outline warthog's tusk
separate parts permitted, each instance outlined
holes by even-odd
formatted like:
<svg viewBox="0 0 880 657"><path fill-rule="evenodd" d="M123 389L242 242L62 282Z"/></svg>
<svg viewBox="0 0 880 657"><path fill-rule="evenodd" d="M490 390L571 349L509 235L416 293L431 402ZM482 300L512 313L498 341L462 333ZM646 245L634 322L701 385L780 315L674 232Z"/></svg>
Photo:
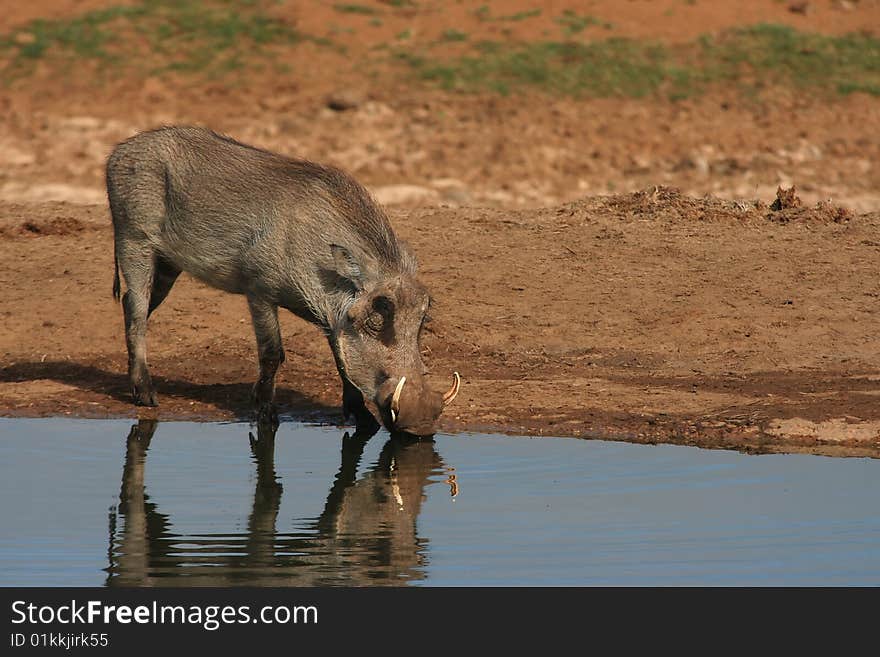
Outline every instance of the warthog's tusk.
<svg viewBox="0 0 880 657"><path fill-rule="evenodd" d="M457 395L460 389L461 380L458 372L454 372L453 375L454 380L452 386L449 391L446 392L443 397L443 406L445 407L453 401Z"/></svg>
<svg viewBox="0 0 880 657"><path fill-rule="evenodd" d="M406 381L406 376L400 378L392 396L390 409L392 424L396 423L397 417L399 413L399 404L401 392Z"/></svg>

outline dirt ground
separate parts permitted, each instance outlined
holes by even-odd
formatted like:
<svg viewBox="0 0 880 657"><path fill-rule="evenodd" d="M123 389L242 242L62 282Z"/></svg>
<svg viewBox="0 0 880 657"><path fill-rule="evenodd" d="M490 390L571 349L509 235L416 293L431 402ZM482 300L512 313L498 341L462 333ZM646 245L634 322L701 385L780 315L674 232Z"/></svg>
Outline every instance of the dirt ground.
<svg viewBox="0 0 880 657"><path fill-rule="evenodd" d="M471 208L431 208L393 213L393 224L420 256L422 275L438 302L423 349L439 388L454 368L463 375L463 393L443 422L446 429L618 438L766 451L806 450L832 454L880 455L880 305L880 214L850 215L832 206L775 211L764 205L689 198L668 187L633 194L593 198L538 211ZM1 204L0 279L4 331L0 340L0 408L5 415L130 416L121 311L111 297L112 235L103 205L88 206L58 203L21 205ZM150 360L160 395L159 418L227 419L246 415L249 389L256 373L255 347L244 300L183 279L151 321ZM324 337L315 328L287 315L282 328L288 359L280 372L278 400L283 411L298 418L320 421L338 420L339 385Z"/></svg>
<svg viewBox="0 0 880 657"><path fill-rule="evenodd" d="M680 41L739 25L774 22L831 35L878 29L880 1L789 3L760 0L739 3L599 0L568 3L528 21L486 21L475 17L481 3L363 3L377 8L383 19L335 10L332 3L280 3L273 10L306 33L346 40L346 53L305 43L291 54L289 75L252 71L232 81L174 75L106 77L88 67L60 72L42 62L28 78L0 88L0 415L134 416L128 402L121 311L111 298L112 238L103 187L103 162L113 144L139 130L176 122L206 125L258 146L341 166L363 181L389 209L396 228L414 247L438 305L424 356L442 387L455 368L465 379L461 397L444 422L447 429L616 438L754 450L880 456L880 99L860 93L832 99L781 89L749 99L722 89L676 103L659 97L588 99L526 95L457 94L414 83L375 49L404 30L426 43L452 27L478 37L545 38L564 8L592 14L614 26L609 35ZM164 418L242 418L257 363L245 302L182 279L150 324L150 361ZM282 326L288 357L279 378L279 406L293 418L338 421L339 385L325 341L314 328L288 316ZM0 33L40 17L61 17L126 2L94 0L33 0L0 16ZM804 207L775 212L769 208L778 187L795 185ZM515 15L536 5L515 0L489 3L494 16ZM346 111L330 109L329 97L351 100Z"/></svg>

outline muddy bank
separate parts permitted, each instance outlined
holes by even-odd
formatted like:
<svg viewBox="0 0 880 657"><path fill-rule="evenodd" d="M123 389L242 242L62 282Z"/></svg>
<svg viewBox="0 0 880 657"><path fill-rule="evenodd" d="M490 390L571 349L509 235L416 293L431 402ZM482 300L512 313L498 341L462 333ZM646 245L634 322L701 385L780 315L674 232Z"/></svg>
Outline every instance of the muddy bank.
<svg viewBox="0 0 880 657"><path fill-rule="evenodd" d="M880 215L846 213L830 205L771 208L769 202L694 199L664 187L633 194L590 198L541 211L432 207L392 214L393 224L419 255L423 276L437 302L424 345L425 359L441 387L452 369L460 370L465 385L453 411L444 418L445 429L616 438L762 451L804 451L843 455L880 456ZM135 416L128 400L121 308L111 299L112 235L105 206L1 203L0 214L0 413L9 416L68 415L90 417ZM150 322L149 357L160 399L159 419L228 419L247 416L247 398L256 372L255 347L244 298L218 293L184 276ZM324 422L339 422L339 384L325 340L317 329L287 314L281 324L288 359L279 373L278 405L289 417Z"/></svg>

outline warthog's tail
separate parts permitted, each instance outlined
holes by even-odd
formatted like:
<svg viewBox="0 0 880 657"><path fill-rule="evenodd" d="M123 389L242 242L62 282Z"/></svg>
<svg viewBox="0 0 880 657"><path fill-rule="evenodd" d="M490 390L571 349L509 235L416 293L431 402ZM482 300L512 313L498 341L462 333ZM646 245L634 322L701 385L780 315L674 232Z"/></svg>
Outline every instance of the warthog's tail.
<svg viewBox="0 0 880 657"><path fill-rule="evenodd" d="M119 270L118 261L114 248L114 269L113 292L113 296L116 301L120 301L120 295L121 291Z"/></svg>

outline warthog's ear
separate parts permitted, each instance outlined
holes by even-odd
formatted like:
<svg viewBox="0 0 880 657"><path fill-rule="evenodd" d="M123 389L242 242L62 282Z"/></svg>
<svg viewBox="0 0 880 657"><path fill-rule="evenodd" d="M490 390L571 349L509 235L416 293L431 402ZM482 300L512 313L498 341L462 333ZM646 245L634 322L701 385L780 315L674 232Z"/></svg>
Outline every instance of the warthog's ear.
<svg viewBox="0 0 880 657"><path fill-rule="evenodd" d="M348 281L359 291L363 289L363 273L361 267L354 258L349 250L337 244L331 244L330 247L334 260L335 271L338 276Z"/></svg>

